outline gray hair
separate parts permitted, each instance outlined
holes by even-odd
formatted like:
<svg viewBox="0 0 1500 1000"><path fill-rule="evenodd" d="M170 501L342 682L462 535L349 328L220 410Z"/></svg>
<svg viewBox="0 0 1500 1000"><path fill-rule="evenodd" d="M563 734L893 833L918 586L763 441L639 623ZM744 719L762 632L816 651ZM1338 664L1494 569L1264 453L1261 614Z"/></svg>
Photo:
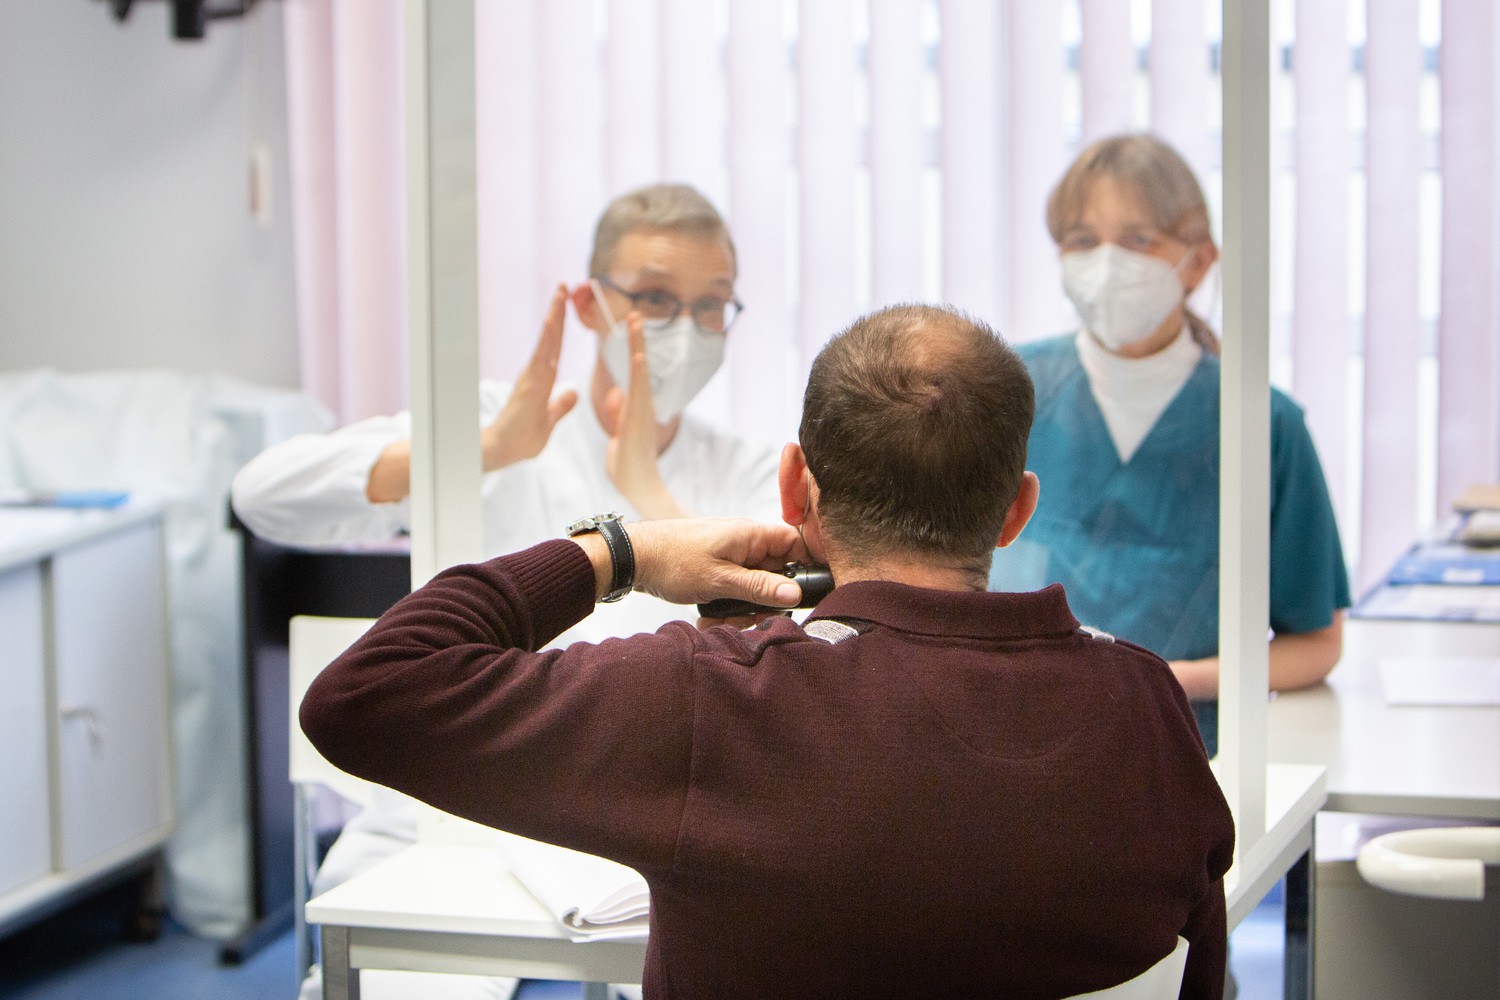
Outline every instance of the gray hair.
<svg viewBox="0 0 1500 1000"><path fill-rule="evenodd" d="M664 183L642 187L619 196L609 203L597 223L589 266L590 277L603 277L611 266L617 245L626 234L640 228L680 231L710 237L721 236L728 246L732 266L737 267L737 255L725 222L710 201L688 184Z"/></svg>

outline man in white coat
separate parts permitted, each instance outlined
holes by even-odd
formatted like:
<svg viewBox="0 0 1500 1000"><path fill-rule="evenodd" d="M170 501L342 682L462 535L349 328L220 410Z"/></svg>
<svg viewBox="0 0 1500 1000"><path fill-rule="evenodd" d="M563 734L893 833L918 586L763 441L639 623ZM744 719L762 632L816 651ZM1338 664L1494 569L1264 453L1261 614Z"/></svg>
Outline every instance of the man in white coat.
<svg viewBox="0 0 1500 1000"><path fill-rule="evenodd" d="M741 307L735 296L736 255L729 231L715 208L691 186L662 184L631 191L610 203L597 224L587 282L553 291L534 355L513 386L481 382L482 505L485 553L492 556L521 549L557 535L571 520L604 510L619 510L628 520L733 514L773 520L779 518L776 453L681 412L720 366L727 336ZM320 546L384 540L395 536L409 524L410 414L363 420L327 435L302 435L267 450L245 466L232 484L233 505L241 520L260 537L287 545ZM323 892L412 842L418 813L391 793L350 821L321 868L313 891ZM556 646L654 630L685 610L642 593L630 593L557 638ZM509 997L515 983L467 977L372 973L364 978L368 997ZM568 299L582 323L598 336L599 349L582 408L576 390L555 388Z"/></svg>

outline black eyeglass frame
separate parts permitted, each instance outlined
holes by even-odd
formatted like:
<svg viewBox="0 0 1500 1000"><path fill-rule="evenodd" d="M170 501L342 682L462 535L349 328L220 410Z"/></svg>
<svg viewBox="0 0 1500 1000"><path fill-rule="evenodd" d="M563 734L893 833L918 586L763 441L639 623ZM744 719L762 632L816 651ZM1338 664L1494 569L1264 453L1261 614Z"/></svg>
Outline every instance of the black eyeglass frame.
<svg viewBox="0 0 1500 1000"><path fill-rule="evenodd" d="M704 331L721 335L727 334L746 307L737 297L721 300L701 300L692 304L686 303L671 292L655 289L639 292L628 291L603 274L596 277L602 286L612 289L628 299L633 309L638 309L639 300L648 296L654 296L677 303L668 316L656 315L647 317L653 322L673 322L686 308L696 324ZM722 303L719 307L726 310L732 309L724 323L722 329L716 329L703 323L699 318L697 307L711 301L717 304Z"/></svg>

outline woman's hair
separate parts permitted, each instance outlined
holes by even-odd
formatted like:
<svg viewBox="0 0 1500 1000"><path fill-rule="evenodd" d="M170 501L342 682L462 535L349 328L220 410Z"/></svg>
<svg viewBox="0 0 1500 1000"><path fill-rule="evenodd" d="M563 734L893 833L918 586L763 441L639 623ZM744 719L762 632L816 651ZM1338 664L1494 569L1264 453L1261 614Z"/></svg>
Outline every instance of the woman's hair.
<svg viewBox="0 0 1500 1000"><path fill-rule="evenodd" d="M1192 245L1212 241L1207 204L1199 184L1190 167L1175 149L1150 134L1125 134L1099 140L1082 151L1053 190L1047 203L1046 220L1051 237L1060 245L1066 233L1082 215L1095 179L1106 176L1131 190L1150 215L1154 227L1163 234ZM1205 320L1186 308L1186 321L1195 340L1213 354L1221 353L1218 338Z"/></svg>

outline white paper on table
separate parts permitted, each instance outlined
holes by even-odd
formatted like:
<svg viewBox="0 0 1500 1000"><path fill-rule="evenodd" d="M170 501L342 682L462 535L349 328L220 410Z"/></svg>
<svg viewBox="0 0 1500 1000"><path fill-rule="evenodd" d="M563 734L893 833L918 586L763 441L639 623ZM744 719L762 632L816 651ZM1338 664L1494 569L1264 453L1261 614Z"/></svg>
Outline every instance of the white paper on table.
<svg viewBox="0 0 1500 1000"><path fill-rule="evenodd" d="M518 879L578 941L645 937L649 926L649 891L643 875L617 862L500 831L497 846Z"/></svg>
<svg viewBox="0 0 1500 1000"><path fill-rule="evenodd" d="M1378 659L1378 667L1387 702L1392 705L1458 706L1500 706L1500 657L1389 656Z"/></svg>

